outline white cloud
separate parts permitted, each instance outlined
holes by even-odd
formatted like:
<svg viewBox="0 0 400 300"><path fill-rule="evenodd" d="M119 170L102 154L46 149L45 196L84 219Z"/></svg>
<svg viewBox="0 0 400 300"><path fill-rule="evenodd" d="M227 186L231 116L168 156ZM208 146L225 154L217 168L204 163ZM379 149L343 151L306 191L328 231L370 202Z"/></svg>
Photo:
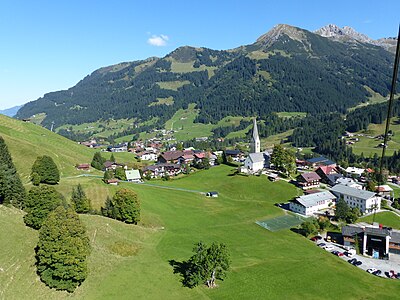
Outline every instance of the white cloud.
<svg viewBox="0 0 400 300"><path fill-rule="evenodd" d="M153 46L161 47L162 46L166 46L169 39L170 38L166 35L162 34L160 35L152 35L147 41L147 43Z"/></svg>

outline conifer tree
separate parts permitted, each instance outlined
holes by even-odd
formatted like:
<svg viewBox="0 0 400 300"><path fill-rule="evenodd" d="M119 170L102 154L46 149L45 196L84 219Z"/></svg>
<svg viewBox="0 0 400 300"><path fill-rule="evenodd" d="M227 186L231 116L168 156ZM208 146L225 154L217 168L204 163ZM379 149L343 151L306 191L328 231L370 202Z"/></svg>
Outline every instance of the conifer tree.
<svg viewBox="0 0 400 300"><path fill-rule="evenodd" d="M45 156L38 157L32 166L31 179L35 185L38 181L41 183L52 184L56 184L59 182L60 178L60 174L58 169L52 158L48 156L44 155Z"/></svg>
<svg viewBox="0 0 400 300"><path fill-rule="evenodd" d="M77 213L87 213L89 212L91 208L91 204L90 200L86 195L81 185L79 183L72 191L71 201L74 208Z"/></svg>
<svg viewBox="0 0 400 300"><path fill-rule="evenodd" d="M140 202L135 192L131 190L127 189L118 190L111 200L108 196L104 208L102 208L102 214L105 216L116 219L122 221L126 223L130 223L137 224L140 220Z"/></svg>
<svg viewBox="0 0 400 300"><path fill-rule="evenodd" d="M39 241L37 247L37 270L40 277L43 282L50 287L59 290L65 290L72 293L86 278L88 273L87 264L87 258L90 252L89 240L87 236L86 231L77 214L73 209L62 206L58 206L55 210L50 213L39 232Z"/></svg>
<svg viewBox="0 0 400 300"><path fill-rule="evenodd" d="M12 158L8 150L8 148L3 138L0 135L0 204L11 204L18 208L23 208L26 196L26 192L24 187L13 163Z"/></svg>
<svg viewBox="0 0 400 300"><path fill-rule="evenodd" d="M107 160L104 158L103 158L100 152L96 152L93 157L91 164L92 167L98 170L103 170L104 166L104 162Z"/></svg>

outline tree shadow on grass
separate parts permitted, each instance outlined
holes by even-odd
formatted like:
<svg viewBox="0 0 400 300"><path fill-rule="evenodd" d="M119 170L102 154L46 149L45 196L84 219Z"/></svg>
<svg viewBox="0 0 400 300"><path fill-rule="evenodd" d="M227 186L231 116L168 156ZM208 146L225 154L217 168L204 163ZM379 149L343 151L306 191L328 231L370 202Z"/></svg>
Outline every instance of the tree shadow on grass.
<svg viewBox="0 0 400 300"><path fill-rule="evenodd" d="M189 278L188 274L192 266L190 262L188 261L184 261L180 262L172 259L168 261L169 263L173 268L173 273L175 274L179 274L181 275L181 279L182 285L185 287L192 288L195 286L189 282Z"/></svg>

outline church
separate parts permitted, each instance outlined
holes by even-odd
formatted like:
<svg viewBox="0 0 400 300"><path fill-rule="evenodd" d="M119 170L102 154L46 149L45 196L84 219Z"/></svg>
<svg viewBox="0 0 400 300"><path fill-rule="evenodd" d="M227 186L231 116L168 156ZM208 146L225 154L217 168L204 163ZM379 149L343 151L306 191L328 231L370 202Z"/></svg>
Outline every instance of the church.
<svg viewBox="0 0 400 300"><path fill-rule="evenodd" d="M261 152L261 148L257 125L255 117L253 120L253 130L252 139L250 143L250 152L244 163L244 166L247 171L253 173L257 172L265 168L269 168L270 164L270 155L267 151Z"/></svg>

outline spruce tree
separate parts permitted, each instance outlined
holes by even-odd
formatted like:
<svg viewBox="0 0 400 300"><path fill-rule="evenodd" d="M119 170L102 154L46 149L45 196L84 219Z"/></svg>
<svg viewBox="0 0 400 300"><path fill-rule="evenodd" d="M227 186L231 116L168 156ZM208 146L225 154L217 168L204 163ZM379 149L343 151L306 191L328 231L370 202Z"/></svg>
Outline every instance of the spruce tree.
<svg viewBox="0 0 400 300"><path fill-rule="evenodd" d="M28 193L25 203L25 210L27 213L24 217L24 221L26 225L35 229L39 229L50 212L54 210L58 206L64 202L64 199L62 195L53 188L55 187L44 185L42 185L37 187L33 187Z"/></svg>
<svg viewBox="0 0 400 300"><path fill-rule="evenodd" d="M3 138L0 135L0 204L11 204L18 208L23 208L26 196L26 192L24 187L13 163L12 158L8 150L8 148Z"/></svg>
<svg viewBox="0 0 400 300"><path fill-rule="evenodd" d="M38 182L48 184L57 184L60 179L60 174L58 169L52 158L48 156L44 155L37 158L32 167L31 177L31 181L35 184Z"/></svg>
<svg viewBox="0 0 400 300"><path fill-rule="evenodd" d="M86 231L77 214L73 209L62 206L58 206L55 210L50 213L39 232L39 239L37 247L37 271L42 281L50 287L59 290L65 290L72 293L86 278L88 273L87 262L87 258L90 252L89 240L87 236Z"/></svg>
<svg viewBox="0 0 400 300"><path fill-rule="evenodd" d="M104 166L104 162L107 160L104 158L103 158L100 152L96 152L93 157L91 164L92 167L98 170L103 170Z"/></svg>
<svg viewBox="0 0 400 300"><path fill-rule="evenodd" d="M89 212L91 208L91 204L90 200L86 195L81 185L79 183L77 186L73 188L72 192L71 201L74 208L77 213L87 213Z"/></svg>

